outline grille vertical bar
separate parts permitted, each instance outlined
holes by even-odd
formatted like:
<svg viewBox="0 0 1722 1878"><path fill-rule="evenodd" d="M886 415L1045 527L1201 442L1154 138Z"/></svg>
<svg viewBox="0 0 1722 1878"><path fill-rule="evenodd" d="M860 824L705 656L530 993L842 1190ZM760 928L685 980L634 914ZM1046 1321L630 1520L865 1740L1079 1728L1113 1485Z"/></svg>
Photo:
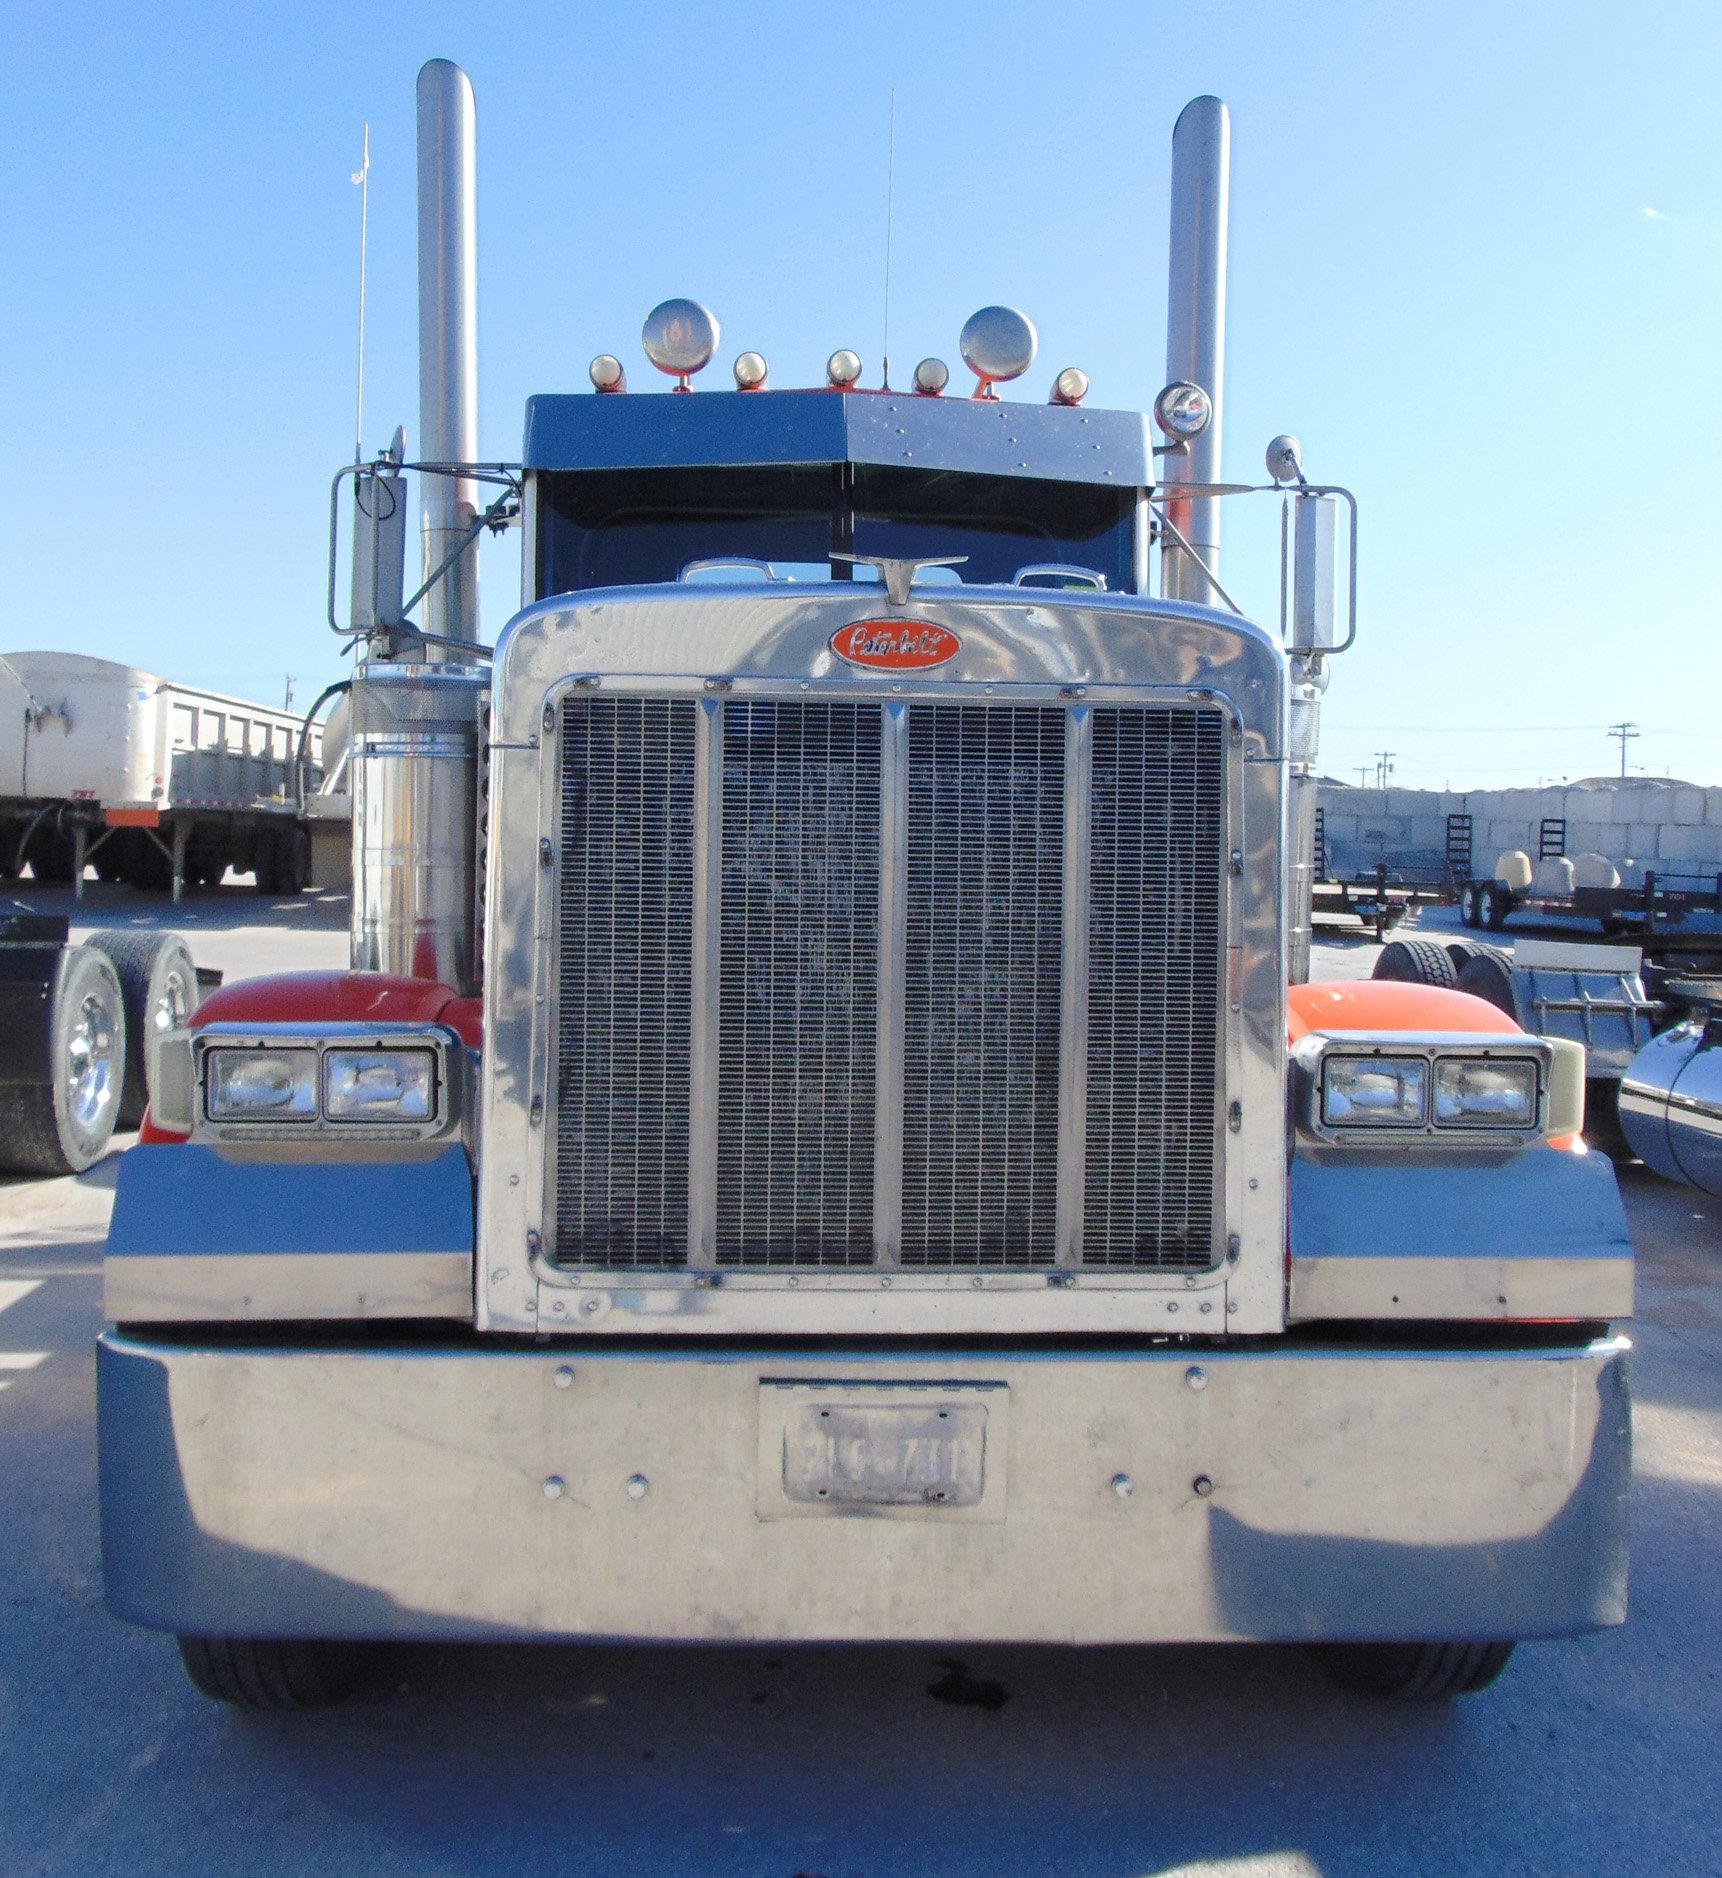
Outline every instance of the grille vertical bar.
<svg viewBox="0 0 1722 1878"><path fill-rule="evenodd" d="M1057 708L925 705L909 713L902 1263L907 1267L1050 1265L1055 1259L1064 816L1065 713Z"/></svg>
<svg viewBox="0 0 1722 1878"><path fill-rule="evenodd" d="M1093 727L1087 1111L1082 1262L1087 1267L1202 1269L1213 1265L1220 1127L1218 1108L1226 771L1224 721L1217 711L1180 707L1096 708Z"/></svg>
<svg viewBox="0 0 1722 1878"><path fill-rule="evenodd" d="M695 705L692 701L571 697L562 706L558 1004L555 1074L555 1256L561 1262L621 1267L681 1266L687 1261L689 1108L686 1072L690 1041Z"/></svg>
<svg viewBox="0 0 1722 1878"><path fill-rule="evenodd" d="M719 965L721 1011L717 1132L717 1263L732 1266L852 1266L872 1264L874 1253L874 1149L881 803L880 706L864 704L732 700L724 704Z"/></svg>

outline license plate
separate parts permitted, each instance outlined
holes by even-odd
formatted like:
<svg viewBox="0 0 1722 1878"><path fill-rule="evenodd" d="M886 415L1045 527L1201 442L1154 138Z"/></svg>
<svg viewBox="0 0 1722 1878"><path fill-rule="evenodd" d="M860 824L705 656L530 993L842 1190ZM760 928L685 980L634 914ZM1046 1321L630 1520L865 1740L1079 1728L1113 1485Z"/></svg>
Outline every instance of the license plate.
<svg viewBox="0 0 1722 1878"><path fill-rule="evenodd" d="M766 1384L762 1406L760 1512L779 1517L844 1511L1002 1518L1002 1425L1007 1396L1001 1387L881 1387L839 1395L816 1387Z"/></svg>

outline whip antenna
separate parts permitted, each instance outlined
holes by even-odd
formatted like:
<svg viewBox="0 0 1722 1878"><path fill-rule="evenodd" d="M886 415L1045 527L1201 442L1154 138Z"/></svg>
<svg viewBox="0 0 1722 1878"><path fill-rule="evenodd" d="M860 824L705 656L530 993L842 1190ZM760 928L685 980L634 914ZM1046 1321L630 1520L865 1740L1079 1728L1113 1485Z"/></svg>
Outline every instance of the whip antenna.
<svg viewBox="0 0 1722 1878"><path fill-rule="evenodd" d="M361 201L355 430L355 464L362 462L365 319L369 155L367 122L364 127L361 168L350 176L351 182L359 188Z"/></svg>
<svg viewBox="0 0 1722 1878"><path fill-rule="evenodd" d="M886 220L884 267L884 297L882 354L883 366L883 388L889 391L889 331L894 193L894 170L896 95L894 86L890 91Z"/></svg>

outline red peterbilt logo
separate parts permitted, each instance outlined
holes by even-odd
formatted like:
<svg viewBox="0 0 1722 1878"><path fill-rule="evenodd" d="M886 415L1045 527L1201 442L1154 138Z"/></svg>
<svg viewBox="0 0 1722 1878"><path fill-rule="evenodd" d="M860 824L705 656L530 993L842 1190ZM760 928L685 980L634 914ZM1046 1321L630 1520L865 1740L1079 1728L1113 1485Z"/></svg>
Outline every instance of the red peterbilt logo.
<svg viewBox="0 0 1722 1878"><path fill-rule="evenodd" d="M845 625L831 635L830 646L843 660L862 666L892 670L922 669L944 663L960 650L961 642L955 633L932 623L886 619L868 619Z"/></svg>

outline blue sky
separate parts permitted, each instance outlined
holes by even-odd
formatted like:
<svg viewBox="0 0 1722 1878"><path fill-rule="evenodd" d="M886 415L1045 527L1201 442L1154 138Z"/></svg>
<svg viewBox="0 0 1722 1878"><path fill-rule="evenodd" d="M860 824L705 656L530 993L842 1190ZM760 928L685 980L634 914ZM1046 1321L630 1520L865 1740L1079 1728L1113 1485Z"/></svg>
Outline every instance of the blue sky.
<svg viewBox="0 0 1722 1878"><path fill-rule="evenodd" d="M1256 480L1269 435L1298 431L1312 476L1348 483L1363 503L1362 630L1330 689L1323 767L1351 777L1386 747L1404 784L1513 784L1611 769L1610 721L1638 721L1635 765L1722 784L1722 617L1713 457L1722 440L1722 145L1714 135L1722 7L1563 5L1137 4L702 5L629 6L8 8L1 412L10 470L0 649L59 644L278 701L288 672L302 702L342 667L323 620L327 478L352 449L359 134L372 126L366 447L416 420L413 84L421 60L443 54L470 70L478 98L481 451L514 457L529 392L583 387L588 357L614 349L643 384L639 321L673 292L705 299L723 321L724 351L764 350L778 384L815 381L836 344L879 360L888 97L898 92L892 350L900 371L928 351L956 361L955 333L974 306L1001 299L1031 312L1043 341L1026 396L1067 362L1089 370L1094 404L1145 406L1163 379L1169 130L1185 99L1213 90L1234 113L1226 473ZM1274 505L1228 507L1226 577L1253 611L1274 611ZM494 632L518 598L516 540L486 547L483 607Z"/></svg>

